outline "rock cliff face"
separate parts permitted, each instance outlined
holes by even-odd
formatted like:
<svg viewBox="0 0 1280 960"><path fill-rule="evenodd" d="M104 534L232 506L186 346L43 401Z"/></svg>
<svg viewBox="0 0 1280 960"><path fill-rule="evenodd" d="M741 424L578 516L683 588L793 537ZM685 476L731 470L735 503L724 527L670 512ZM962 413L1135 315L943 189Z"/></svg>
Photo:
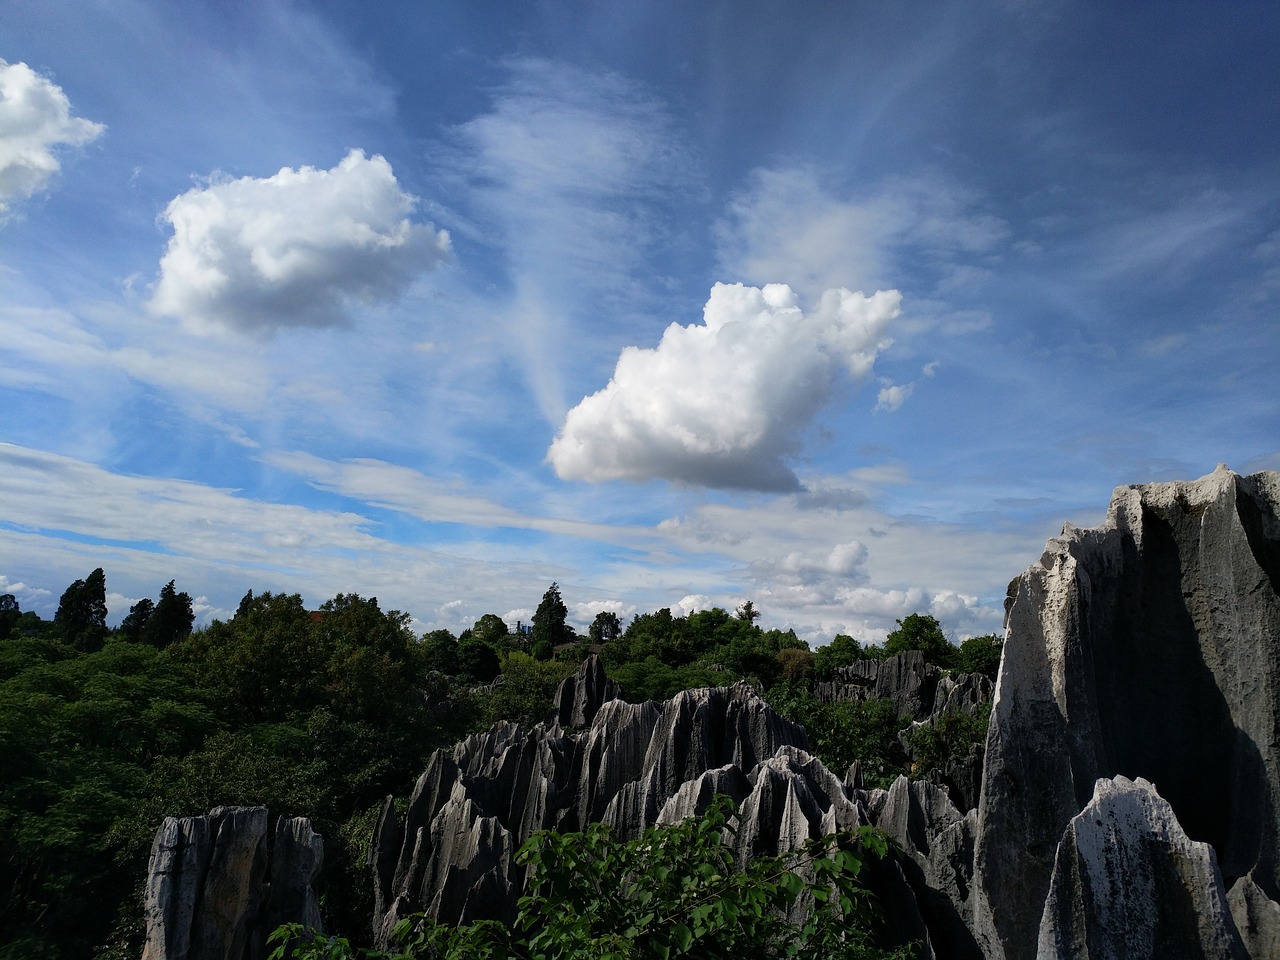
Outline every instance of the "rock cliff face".
<svg viewBox="0 0 1280 960"><path fill-rule="evenodd" d="M305 819L279 818L272 843L267 839L268 813L266 807L217 807L208 816L166 819L157 833L152 849L144 905L147 934L142 960L258 960L265 956L265 936L284 922L298 922L319 931L322 925L312 882L323 860L323 842Z"/></svg>
<svg viewBox="0 0 1280 960"><path fill-rule="evenodd" d="M1280 896L1280 521L1280 474L1243 477L1221 468L1199 481L1118 488L1103 526L1094 530L1065 529L1034 566L1011 584L1007 606L1007 636L987 742L974 865L974 931L986 955L994 960L1022 960L1035 956L1060 840L1069 847L1080 831L1067 828L1091 800L1097 780L1119 776L1150 781L1168 804L1162 816L1174 818L1151 835L1180 826L1192 840L1210 844L1239 915L1255 917L1255 951L1274 941L1274 903ZM1201 913L1182 915L1189 924Z"/></svg>
<svg viewBox="0 0 1280 960"><path fill-rule="evenodd" d="M1220 958L1224 960L1243 960L1247 956L1227 903L1227 897L1213 848L1186 836L1168 804L1148 781L1119 778L1098 780L1092 800L1070 822L1059 845L1040 927L1037 954L1040 960L1128 960L1135 957Z"/></svg>

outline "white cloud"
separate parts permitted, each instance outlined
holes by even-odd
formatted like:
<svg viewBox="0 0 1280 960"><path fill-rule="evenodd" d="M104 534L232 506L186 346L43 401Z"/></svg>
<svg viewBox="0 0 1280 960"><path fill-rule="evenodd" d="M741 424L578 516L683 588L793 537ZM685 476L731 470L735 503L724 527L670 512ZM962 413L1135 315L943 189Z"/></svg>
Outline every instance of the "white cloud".
<svg viewBox="0 0 1280 960"><path fill-rule="evenodd" d="M884 333L900 312L897 291L880 291L869 297L846 290L827 290L812 313L803 313L790 287L776 283L763 288L716 284L705 307L703 324L669 325L656 349L629 347L623 350L609 384L571 409L547 456L561 478L593 481L666 479L700 486L776 491L797 489L798 480L783 460L797 451L802 431L832 394L840 366L856 381L870 374L878 352L889 345Z"/></svg>
<svg viewBox="0 0 1280 960"><path fill-rule="evenodd" d="M857 539L834 545L829 551L807 552L793 551L778 559L769 561L754 561L751 565L751 571L754 578L762 582L774 581L793 584L817 577L836 577L846 581L861 580L867 575L863 569L868 553L866 546Z"/></svg>
<svg viewBox="0 0 1280 960"><path fill-rule="evenodd" d="M914 383L896 384L886 380L878 393L875 411L892 412L898 410L914 390Z"/></svg>
<svg viewBox="0 0 1280 960"><path fill-rule="evenodd" d="M693 613L711 609L717 605L709 596L698 594L685 596L673 606L673 613L678 616L687 616Z"/></svg>
<svg viewBox="0 0 1280 960"><path fill-rule="evenodd" d="M215 179L172 200L162 216L175 230L160 264L160 274L150 306L158 314L176 317L196 331L219 326L249 331L269 331L286 327L325 327L346 323L351 305L388 300L402 293L415 276L450 257L449 234L408 220L416 201L401 189L387 160L354 149L333 169L285 168L270 178Z"/></svg>
<svg viewBox="0 0 1280 960"><path fill-rule="evenodd" d="M22 581L15 581L0 573L0 595L12 595L18 603L20 608L30 609L32 605L48 600L52 595L50 590L30 586Z"/></svg>
<svg viewBox="0 0 1280 960"><path fill-rule="evenodd" d="M71 116L69 100L59 86L34 71L25 63L11 64L0 58L0 223L4 220L9 200L29 197L45 188L48 181L61 167L53 149L62 146L77 146L89 143L100 135L105 128L102 124Z"/></svg>
<svg viewBox="0 0 1280 960"><path fill-rule="evenodd" d="M619 619L621 625L625 628L631 617L638 612L634 604L619 600L607 599L568 603L569 615L569 620L573 623L580 625L584 633L600 612L610 612L616 614Z"/></svg>

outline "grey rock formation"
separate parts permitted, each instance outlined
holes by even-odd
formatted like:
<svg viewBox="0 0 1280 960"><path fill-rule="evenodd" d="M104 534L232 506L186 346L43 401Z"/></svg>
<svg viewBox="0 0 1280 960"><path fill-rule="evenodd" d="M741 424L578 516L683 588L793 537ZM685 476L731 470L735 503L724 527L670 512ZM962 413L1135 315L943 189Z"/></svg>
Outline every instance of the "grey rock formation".
<svg viewBox="0 0 1280 960"><path fill-rule="evenodd" d="M887 791L877 791L870 804L873 822L901 845L902 855L898 861L929 935L929 945L939 956L959 960L982 956L970 929L973 846L977 820L974 810L964 815L951 801L945 788L927 781L912 781L900 776Z"/></svg>
<svg viewBox="0 0 1280 960"><path fill-rule="evenodd" d="M864 660L836 670L834 679L816 684L815 695L825 702L851 701L860 702L875 698L891 700L898 715L912 718L913 725L900 736L904 749L913 761L909 741L910 732L920 726L938 726L948 715L961 714L974 715L993 699L994 684L982 674L944 675L938 667L926 663L920 651L909 651L881 661ZM980 748L966 756L950 762L932 776L948 790L954 803L963 811L976 808L980 792L984 749Z"/></svg>
<svg viewBox="0 0 1280 960"><path fill-rule="evenodd" d="M882 661L862 660L836 670L834 680L817 684L814 692L819 699L829 702L841 700L863 701L874 698L886 698L893 701L897 714L919 720L927 719L934 711L935 698L942 675L940 668L926 662L921 651L908 651Z"/></svg>
<svg viewBox="0 0 1280 960"><path fill-rule="evenodd" d="M1271 902L1280 898L1280 520L1280 474L1240 477L1223 467L1198 481L1117 488L1104 526L1094 530L1065 529L1035 565L1009 586L1004 653L987 739L974 867L974 931L987 957L997 960L1029 960L1034 954L1059 842L1072 819L1090 802L1096 780L1120 775L1154 782L1191 839L1212 844L1228 888L1248 873L1257 892Z"/></svg>
<svg viewBox="0 0 1280 960"><path fill-rule="evenodd" d="M770 777L755 771L786 747L797 751L779 763L797 767L789 776L813 779L817 794L798 788L784 836L815 836L825 817L853 821L851 791L803 751L809 744L802 728L779 717L747 686L685 691L664 704L629 704L616 699L601 701L584 730L571 737L556 723L526 729L503 723L432 757L411 798L403 826L396 822L393 804L385 804L371 855L377 899L375 925L384 944L399 918L421 910L449 923L481 916L509 916L524 879L513 854L532 832L540 828L579 829L591 822L608 822L621 837L634 837L661 818L701 810L716 792L727 792L750 804ZM595 668L589 665L577 675L584 683L563 689L557 713L591 683ZM783 823L770 821L761 844L776 849ZM771 799L758 816L776 811Z"/></svg>
<svg viewBox="0 0 1280 960"><path fill-rule="evenodd" d="M265 936L280 923L297 922L321 930L318 906L311 882L323 859L323 845L306 820L280 820L275 833L270 884L266 882L268 812L265 807L218 807L203 817L167 818L158 830L152 847L144 905L147 933L142 960L257 960L265 955Z"/></svg>
<svg viewBox="0 0 1280 960"><path fill-rule="evenodd" d="M598 656L592 655L580 665L574 674L562 681L556 693L554 721L562 727L576 729L590 726L601 706L619 697L620 692L617 684L606 676L603 665Z"/></svg>
<svg viewBox="0 0 1280 960"><path fill-rule="evenodd" d="M1247 955L1233 919L1213 847L1187 837L1169 805L1146 780L1118 777L1098 780L1092 800L1071 821L1059 846L1038 935L1038 960L1129 960L1140 957L1176 957L1188 960L1243 960Z"/></svg>
<svg viewBox="0 0 1280 960"><path fill-rule="evenodd" d="M1257 960L1277 960L1280 956L1280 905L1269 899L1253 880L1251 876L1247 875L1238 879L1230 889L1227 898L1229 907L1247 953L1251 957Z"/></svg>

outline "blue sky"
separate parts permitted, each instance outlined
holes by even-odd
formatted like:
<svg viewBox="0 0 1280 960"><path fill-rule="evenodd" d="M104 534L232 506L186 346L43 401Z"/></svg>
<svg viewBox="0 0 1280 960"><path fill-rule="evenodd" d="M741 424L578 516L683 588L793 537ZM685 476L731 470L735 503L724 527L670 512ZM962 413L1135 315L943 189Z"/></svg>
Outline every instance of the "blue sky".
<svg viewBox="0 0 1280 960"><path fill-rule="evenodd" d="M412 613L419 628L462 629L487 612L525 620L555 580L580 628L596 614L757 604L766 626L791 627L816 645L843 631L874 641L908 612L932 612L956 639L1000 629L1005 586L1066 522L1099 523L1114 485L1203 476L1222 461L1241 473L1280 468L1280 57L1280 15L1270 3L792 3L202 2L8 0L0 43L0 587L48 617L67 583L103 566L113 621L171 579L197 597L201 617L227 616L247 589L300 592L311 605L348 591Z"/></svg>

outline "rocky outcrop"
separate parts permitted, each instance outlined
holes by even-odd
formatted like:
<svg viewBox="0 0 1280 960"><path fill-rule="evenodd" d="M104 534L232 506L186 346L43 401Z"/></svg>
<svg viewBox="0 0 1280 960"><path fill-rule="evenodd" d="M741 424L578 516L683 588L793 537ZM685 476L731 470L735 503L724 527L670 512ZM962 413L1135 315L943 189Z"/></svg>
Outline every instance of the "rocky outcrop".
<svg viewBox="0 0 1280 960"><path fill-rule="evenodd" d="M1247 955L1236 926L1213 848L1186 836L1169 805L1145 779L1099 779L1092 799L1070 823L1058 847L1038 937L1038 960L1129 960L1136 957L1173 957L1211 960L1245 960Z"/></svg>
<svg viewBox="0 0 1280 960"><path fill-rule="evenodd" d="M752 771L785 747L808 748L804 729L776 715L747 685L685 691L664 704L628 704L614 698L595 707L589 725L576 736L567 735L557 722L527 728L502 723L432 757L411 798L403 825L396 823L393 804L385 804L371 855L379 912L374 925L384 943L400 918L421 910L450 923L485 917L510 917L523 877L513 854L536 829L576 829L596 821L608 823L622 837L636 837L664 813L704 805L717 790L748 798L751 787L741 771ZM597 666L588 661L575 677L581 682L562 686L555 716L557 720L591 680ZM804 812L819 819L826 810L810 805Z"/></svg>
<svg viewBox="0 0 1280 960"><path fill-rule="evenodd" d="M554 722L565 728L583 728L590 725L602 705L619 697L620 692L617 684L606 676L603 664L596 655L591 655L573 674L562 681L555 698Z"/></svg>
<svg viewBox="0 0 1280 960"><path fill-rule="evenodd" d="M945 788L924 780L912 781L900 776L887 791L873 791L868 804L873 822L900 845L899 865L927 934L927 947L939 957L963 960L982 956L968 926L972 912L971 881L976 812L963 813L953 804Z"/></svg>
<svg viewBox="0 0 1280 960"><path fill-rule="evenodd" d="M265 955L265 936L282 923L296 922L317 930L322 928L312 881L323 860L323 842L305 819L279 819L272 844L267 841L268 812L265 807L217 807L204 817L167 818L158 830L152 847L144 905L147 934L142 960L258 960ZM269 858L271 862L269 882L266 873Z"/></svg>
<svg viewBox="0 0 1280 960"><path fill-rule="evenodd" d="M1117 488L1104 526L1091 531L1068 527L1049 544L1039 562L1009 586L1004 652L988 734L975 849L973 930L991 960L1027 960L1036 955L1041 921L1059 848L1069 825L1091 800L1096 780L1121 776L1153 782L1190 839L1211 845L1228 889L1236 890L1242 876L1250 878L1233 902L1254 918L1263 942L1273 915L1266 903L1280 899L1280 482L1275 473L1243 477L1222 468L1198 481Z"/></svg>
<svg viewBox="0 0 1280 960"><path fill-rule="evenodd" d="M880 661L865 660L835 669L833 679L815 684L815 696L828 703L844 701L863 702L874 698L891 701L899 717L911 717L912 723L898 738L913 765L917 759L912 753L911 734L921 726L940 727L948 716L986 717L979 712L992 701L994 686L989 678L979 673L948 675L935 665L927 663L920 651L908 651ZM919 775L928 776L947 789L953 803L963 812L976 808L980 791L984 749L979 744L964 755L954 757L936 771L918 770Z"/></svg>

